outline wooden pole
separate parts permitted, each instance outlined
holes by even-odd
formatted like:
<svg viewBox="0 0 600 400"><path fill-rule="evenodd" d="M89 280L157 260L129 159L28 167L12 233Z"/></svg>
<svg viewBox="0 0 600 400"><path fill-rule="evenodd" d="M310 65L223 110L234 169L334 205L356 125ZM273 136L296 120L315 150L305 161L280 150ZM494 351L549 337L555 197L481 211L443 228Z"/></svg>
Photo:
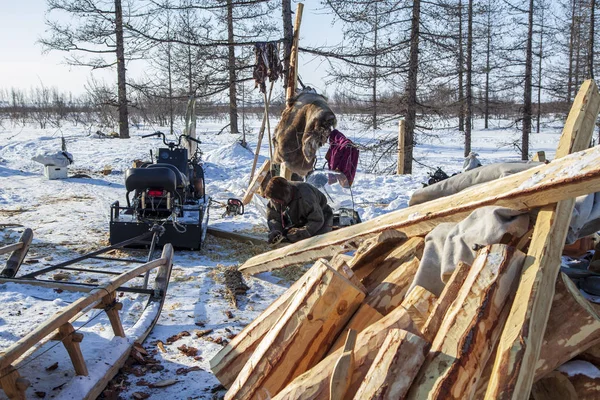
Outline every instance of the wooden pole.
<svg viewBox="0 0 600 400"><path fill-rule="evenodd" d="M268 98L265 93L265 112L262 121L257 140L257 144L254 156L249 182L249 188L252 184L254 174L256 167L264 133L265 129L265 125L269 124L268 118L268 114L269 104L274 84L273 80L270 84L269 93ZM269 134L269 141L270 157L272 160L270 137L270 132Z"/></svg>
<svg viewBox="0 0 600 400"><path fill-rule="evenodd" d="M14 277L17 273L27 253L33 238L33 232L30 228L26 228L23 232L17 245L20 245L19 248L15 249L9 257L7 261L4 269L0 272L0 276L10 278Z"/></svg>
<svg viewBox="0 0 600 400"><path fill-rule="evenodd" d="M331 378L330 387L330 400L343 400L351 382L352 372L354 368L354 349L356 341L357 333L355 330L350 330L347 335L346 340L342 354L339 358L334 367Z"/></svg>
<svg viewBox="0 0 600 400"><path fill-rule="evenodd" d="M298 58L299 36L301 22L302 18L303 8L304 7L303 3L298 3L296 13L294 28L294 34L292 42L287 86L286 91L286 107L288 106L287 102L295 95L297 85L298 69ZM280 176L288 180L291 180L292 171L288 169L285 163L280 164Z"/></svg>
<svg viewBox="0 0 600 400"><path fill-rule="evenodd" d="M399 121L398 149L397 150L397 174L399 175L405 173L404 163L405 157L405 120L403 119Z"/></svg>
<svg viewBox="0 0 600 400"><path fill-rule="evenodd" d="M560 269L562 252L575 201L574 196L570 198L543 207L538 214L522 277L505 327L499 342L498 350L485 399L527 399L530 393L546 327L554 294L555 283ZM593 80L586 80L580 89L566 121L556 154L556 158L565 157L571 153L586 149L589 145L600 108L600 94ZM552 164L559 162L555 160Z"/></svg>

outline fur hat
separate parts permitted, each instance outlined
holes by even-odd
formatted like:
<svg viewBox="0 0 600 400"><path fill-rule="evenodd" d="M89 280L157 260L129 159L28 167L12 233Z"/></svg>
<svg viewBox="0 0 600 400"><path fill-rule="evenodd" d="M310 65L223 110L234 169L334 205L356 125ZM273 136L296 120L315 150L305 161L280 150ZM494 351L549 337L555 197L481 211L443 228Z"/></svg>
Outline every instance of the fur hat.
<svg viewBox="0 0 600 400"><path fill-rule="evenodd" d="M267 198L274 199L282 201L287 204L291 201L292 197L292 187L285 178L281 177L273 177L269 182L266 187L264 193Z"/></svg>

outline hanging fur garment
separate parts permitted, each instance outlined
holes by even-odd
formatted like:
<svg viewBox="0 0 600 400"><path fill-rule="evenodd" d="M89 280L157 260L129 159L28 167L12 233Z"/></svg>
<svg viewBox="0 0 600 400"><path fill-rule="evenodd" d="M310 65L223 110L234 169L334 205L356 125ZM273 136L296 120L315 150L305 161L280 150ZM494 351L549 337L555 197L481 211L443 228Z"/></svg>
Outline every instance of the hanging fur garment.
<svg viewBox="0 0 600 400"><path fill-rule="evenodd" d="M335 115L327 104L327 100L312 89L308 88L289 100L287 105L276 128L273 141L274 149L273 161L280 164L285 162L288 168L299 175L304 176L313 169L316 159L316 151L327 142L331 130L337 123Z"/></svg>

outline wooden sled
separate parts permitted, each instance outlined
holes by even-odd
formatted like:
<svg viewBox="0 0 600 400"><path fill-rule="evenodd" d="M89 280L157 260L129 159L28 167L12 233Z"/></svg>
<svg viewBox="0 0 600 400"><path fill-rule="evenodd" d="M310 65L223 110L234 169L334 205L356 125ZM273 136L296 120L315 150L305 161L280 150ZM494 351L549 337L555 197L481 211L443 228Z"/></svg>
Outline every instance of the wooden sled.
<svg viewBox="0 0 600 400"><path fill-rule="evenodd" d="M27 391L31 381L21 375L27 365L27 372L32 368L40 369L45 366L33 361L55 347L49 344L50 341L60 341L66 349L75 373L72 378L54 389L61 390L52 392L54 398L77 399L95 399L124 364L134 344L143 342L157 321L164 303L172 268L173 248L168 243L163 249L161 257L119 274L103 285L96 285L73 282L66 283L40 280L33 278L0 278L0 283L15 283L21 285L33 285L59 290L85 293L85 295L60 310L0 354L0 386L9 399L35 398L33 390ZM93 308L105 310L115 336L102 346L102 359L98 362L87 364L80 345L85 336L72 325ZM148 301L137 322L127 329L123 328L119 311L123 304L117 301L117 292L134 292L148 295ZM124 287L123 285L135 278L141 277L157 268L153 286L149 288Z"/></svg>

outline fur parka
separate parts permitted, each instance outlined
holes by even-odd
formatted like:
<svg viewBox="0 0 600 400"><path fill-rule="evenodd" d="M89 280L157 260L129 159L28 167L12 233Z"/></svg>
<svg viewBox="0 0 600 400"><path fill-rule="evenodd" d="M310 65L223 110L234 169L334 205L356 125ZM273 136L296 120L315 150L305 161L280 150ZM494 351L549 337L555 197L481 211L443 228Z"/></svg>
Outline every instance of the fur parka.
<svg viewBox="0 0 600 400"><path fill-rule="evenodd" d="M273 141L274 149L273 159L275 163L285 163L291 171L303 176L312 170L316 159L316 151L327 142L331 130L337 123L335 115L328 105L324 97L312 91L303 91L289 101L275 130Z"/></svg>

